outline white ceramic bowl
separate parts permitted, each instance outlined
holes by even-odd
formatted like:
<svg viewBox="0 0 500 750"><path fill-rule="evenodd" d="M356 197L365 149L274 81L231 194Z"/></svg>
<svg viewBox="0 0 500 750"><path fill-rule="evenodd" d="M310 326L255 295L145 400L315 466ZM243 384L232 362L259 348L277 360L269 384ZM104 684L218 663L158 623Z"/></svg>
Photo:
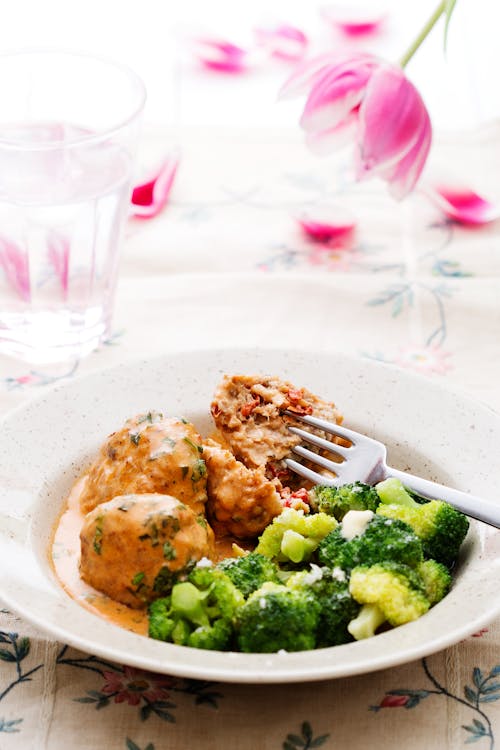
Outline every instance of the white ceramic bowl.
<svg viewBox="0 0 500 750"><path fill-rule="evenodd" d="M65 383L6 416L0 430L1 495L0 499L0 595L8 606L56 639L108 659L157 672L204 679L238 682L278 682L317 680L367 672L409 661L445 648L478 630L500 612L498 591L500 532L474 521L463 547L452 590L447 597L419 620L361 642L307 652L272 654L246 654L203 651L162 643L132 633L107 622L78 605L60 586L48 561L51 534L72 482L89 462L105 437L135 413L156 409L166 414L184 414L204 432L210 428L209 406L214 388L224 373L272 373L334 400L345 416L345 424L387 442L389 464L491 499L497 497L500 472L500 417L483 406L445 389L442 385L378 363L338 355L297 352L231 350L182 353L103 371Z"/></svg>

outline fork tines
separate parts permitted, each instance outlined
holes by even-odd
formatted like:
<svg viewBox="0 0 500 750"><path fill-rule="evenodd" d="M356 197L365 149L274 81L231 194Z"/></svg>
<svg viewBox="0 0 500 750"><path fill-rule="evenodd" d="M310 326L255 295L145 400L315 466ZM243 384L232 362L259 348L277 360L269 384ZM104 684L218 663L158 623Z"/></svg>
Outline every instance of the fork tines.
<svg viewBox="0 0 500 750"><path fill-rule="evenodd" d="M287 410L282 413L307 425L321 430L329 434L346 439L355 444L360 435L356 432L332 422L331 422L307 415L300 415ZM289 429L294 429L290 427Z"/></svg>

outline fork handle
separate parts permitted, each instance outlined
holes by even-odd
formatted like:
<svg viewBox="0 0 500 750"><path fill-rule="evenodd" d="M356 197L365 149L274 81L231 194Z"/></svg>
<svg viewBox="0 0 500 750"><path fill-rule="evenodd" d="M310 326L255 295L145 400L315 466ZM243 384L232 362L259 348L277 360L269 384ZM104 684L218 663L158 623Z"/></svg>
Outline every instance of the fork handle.
<svg viewBox="0 0 500 750"><path fill-rule="evenodd" d="M423 497L441 499L449 503L468 516L484 522L500 529L500 504L469 494L411 474L388 467L386 476L396 477L405 485Z"/></svg>

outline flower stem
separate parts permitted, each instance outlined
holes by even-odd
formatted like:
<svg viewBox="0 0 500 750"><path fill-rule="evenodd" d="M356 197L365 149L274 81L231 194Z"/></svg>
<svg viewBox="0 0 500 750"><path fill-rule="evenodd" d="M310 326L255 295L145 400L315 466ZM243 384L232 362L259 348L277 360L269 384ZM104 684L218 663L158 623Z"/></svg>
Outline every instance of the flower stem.
<svg viewBox="0 0 500 750"><path fill-rule="evenodd" d="M446 1L442 0L434 11L421 30L402 57L399 64L404 69L431 31L439 19L445 11Z"/></svg>

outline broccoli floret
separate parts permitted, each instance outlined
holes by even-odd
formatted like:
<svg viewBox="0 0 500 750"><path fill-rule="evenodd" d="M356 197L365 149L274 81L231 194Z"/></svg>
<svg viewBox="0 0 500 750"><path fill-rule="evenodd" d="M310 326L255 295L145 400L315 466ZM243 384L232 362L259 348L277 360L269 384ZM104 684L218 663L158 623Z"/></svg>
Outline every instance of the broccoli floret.
<svg viewBox="0 0 500 750"><path fill-rule="evenodd" d="M316 633L319 615L319 605L311 591L294 589L283 585L267 582L250 596L244 605L238 610L237 631L237 641L241 652L269 653L285 650L290 652L315 649L316 643Z"/></svg>
<svg viewBox="0 0 500 750"><path fill-rule="evenodd" d="M221 617L229 622L233 620L237 610L243 603L243 597L241 593L225 573L217 568L211 567L200 567L196 566L189 575L188 581L195 585L206 597L206 603L207 611L212 616Z"/></svg>
<svg viewBox="0 0 500 750"><path fill-rule="evenodd" d="M349 510L370 510L375 511L380 501L377 493L372 486L360 482L356 482L351 484L346 484L339 487L335 487L319 485L312 488L309 492L310 503L313 510L326 513L333 516L340 522Z"/></svg>
<svg viewBox="0 0 500 750"><path fill-rule="evenodd" d="M223 650L229 647L233 630L234 622L238 608L244 603L244 596L224 572L214 567L197 567L189 574L188 581L174 584L170 596L156 600L149 607L149 635L154 638L196 648Z"/></svg>
<svg viewBox="0 0 500 750"><path fill-rule="evenodd" d="M368 608L362 607L358 616L348 624L348 630L357 641L375 635L376 628L386 621L392 626L398 626L417 619L429 610L430 604L424 592L424 585L418 573L412 567L392 562L385 562L370 566L359 566L352 571L349 586L350 593L355 600Z"/></svg>
<svg viewBox="0 0 500 750"><path fill-rule="evenodd" d="M303 511L287 508L266 528L260 537L255 552L263 555L278 562L291 562L296 564L304 561L308 561L321 540L338 524L333 517L323 513L317 513L306 516Z"/></svg>
<svg viewBox="0 0 500 750"><path fill-rule="evenodd" d="M426 560L417 565L417 571L423 582L426 596L430 602L431 606L443 599L450 589L451 583L451 575L447 567L440 563L434 560Z"/></svg>
<svg viewBox="0 0 500 750"><path fill-rule="evenodd" d="M467 533L469 525L468 517L444 501L432 500L422 503L417 502L406 490L400 481L395 478L390 478L376 485L376 489L381 501L376 512L388 518L399 519L410 525L422 542L425 557L433 559L451 568L457 557L460 547Z"/></svg>
<svg viewBox="0 0 500 750"><path fill-rule="evenodd" d="M169 598L159 598L151 603L149 607L149 636L155 639L164 641L171 640L170 636L175 625L175 621L170 616L170 603Z"/></svg>
<svg viewBox="0 0 500 750"><path fill-rule="evenodd" d="M289 588L300 589L305 588L313 593L320 607L320 611L316 636L316 647L324 647L338 645L351 641L352 637L347 629L348 624L359 612L360 606L350 595L347 575L339 568L332 569L311 564L311 571L301 571L293 574L286 584Z"/></svg>
<svg viewBox="0 0 500 750"><path fill-rule="evenodd" d="M332 568L336 566L348 571L360 565L370 565L387 560L414 566L423 560L422 544L413 530L405 523L401 521L387 518L374 514L362 533L349 538L344 535L348 517L347 514L342 523L322 540L317 550L317 556L319 563ZM362 513L369 513L369 511L349 511L353 514Z"/></svg>
<svg viewBox="0 0 500 750"><path fill-rule="evenodd" d="M241 557L235 558L227 558L218 563L217 568L221 569L230 578L233 583L242 593L246 599L251 593L259 588L268 580L279 584L278 569L274 562L263 555L256 552L252 552Z"/></svg>

